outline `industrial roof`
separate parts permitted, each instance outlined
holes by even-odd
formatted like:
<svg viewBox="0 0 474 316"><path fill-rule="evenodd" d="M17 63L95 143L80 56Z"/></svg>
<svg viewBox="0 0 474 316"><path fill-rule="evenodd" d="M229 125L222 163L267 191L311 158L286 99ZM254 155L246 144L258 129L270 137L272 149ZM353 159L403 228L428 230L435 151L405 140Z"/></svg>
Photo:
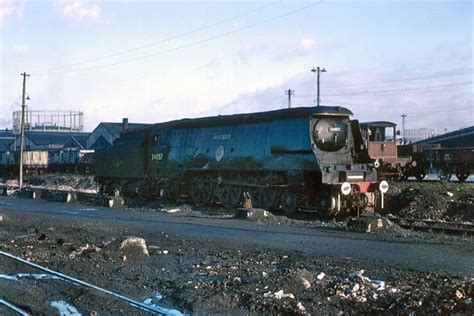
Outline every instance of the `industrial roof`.
<svg viewBox="0 0 474 316"><path fill-rule="evenodd" d="M26 131L25 136L32 142L36 145L40 146L41 145L47 145L51 144L64 145L69 142L72 137L78 142L84 146L86 139L89 135L89 133L67 132L55 132L33 131Z"/></svg>
<svg viewBox="0 0 474 316"><path fill-rule="evenodd" d="M413 144L434 144L438 143L442 144L442 147L474 147L474 125L466 128L436 136L432 137L422 140L414 142Z"/></svg>
<svg viewBox="0 0 474 316"><path fill-rule="evenodd" d="M360 125L362 128L373 127L395 127L396 125L395 123L387 121L373 121L369 122L364 122L360 123Z"/></svg>
<svg viewBox="0 0 474 316"><path fill-rule="evenodd" d="M0 139L0 152L10 151L10 146L11 145L13 141L8 139Z"/></svg>
<svg viewBox="0 0 474 316"><path fill-rule="evenodd" d="M10 129L0 129L0 139L10 138L14 138L13 131Z"/></svg>

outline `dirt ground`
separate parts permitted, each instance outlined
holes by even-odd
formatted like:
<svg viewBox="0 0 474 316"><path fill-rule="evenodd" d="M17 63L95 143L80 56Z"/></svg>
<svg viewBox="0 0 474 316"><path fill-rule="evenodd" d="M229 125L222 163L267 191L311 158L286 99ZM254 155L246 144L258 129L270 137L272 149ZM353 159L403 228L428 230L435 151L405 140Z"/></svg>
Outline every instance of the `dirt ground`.
<svg viewBox="0 0 474 316"><path fill-rule="evenodd" d="M397 216L410 218L439 220L469 222L474 222L474 183L462 183L450 182L435 181L431 182L396 182L390 183L390 187L387 198L388 206L386 213L390 213Z"/></svg>
<svg viewBox="0 0 474 316"><path fill-rule="evenodd" d="M391 267L380 263L364 263L348 258L316 256L295 251L288 251L215 238L193 238L156 231L142 230L118 223L106 225L94 219L76 219L72 222L66 218L42 215L35 216L17 215L5 218L0 224L0 249L52 269L126 295L137 300L176 309L184 313L253 314L358 314L362 313L391 314L474 314L474 278L438 273L428 273ZM85 316L93 311L103 314L135 314L146 313L118 300L53 279L33 279L22 276L15 281L10 279L18 273L38 273L21 265L16 265L3 258L0 263L0 296L34 314L52 314L56 310L46 303L60 296ZM473 222L474 183L421 182L392 183L387 197L388 207L385 213L403 217ZM95 190L93 177L43 176L30 178L26 181L31 185L62 189ZM120 248L121 243L131 235L145 238L149 255L141 255ZM197 216L222 217L233 215L212 207L205 213L189 208L175 215L183 218ZM144 212L160 210L161 203L151 203L144 207L130 208L126 211ZM339 228L344 224L336 221L322 221L317 225ZM302 215L298 218L302 223L306 216ZM288 225L283 219L277 224Z"/></svg>
<svg viewBox="0 0 474 316"><path fill-rule="evenodd" d="M123 224L107 225L93 219L76 219L72 224L68 218L39 215L35 217L20 215L5 218L1 225L0 250L11 253L36 263L142 301L152 298L164 306L177 309L184 313L255 314L267 313L292 314L357 314L361 313L408 314L447 314L455 313L469 315L474 314L474 278L390 268L382 264L365 264L347 258L317 257L293 251L286 251L222 240L218 238L189 238L158 231L151 232L129 227ZM51 310L32 295L12 295L14 286L23 286L23 292L32 287L39 292L54 288L57 295L61 294L69 304L85 315L92 311L102 314L131 313L130 306L90 292L53 280L36 280L28 287L23 283L0 278L0 295L36 314L51 314ZM143 237L146 241L149 256L141 255L135 251L119 250L122 241L131 236ZM0 274L9 275L21 272L33 272L19 266L10 266L3 258L0 267ZM145 313L138 309L132 313Z"/></svg>

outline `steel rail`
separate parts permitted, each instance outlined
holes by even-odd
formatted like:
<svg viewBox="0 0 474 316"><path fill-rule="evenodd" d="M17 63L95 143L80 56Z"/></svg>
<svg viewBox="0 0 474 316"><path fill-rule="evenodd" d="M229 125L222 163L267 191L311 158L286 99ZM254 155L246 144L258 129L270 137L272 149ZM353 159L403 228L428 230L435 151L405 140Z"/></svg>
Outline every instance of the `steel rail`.
<svg viewBox="0 0 474 316"><path fill-rule="evenodd" d="M423 231L444 232L459 235L474 236L474 224L467 223L451 222L447 222L432 220L421 219L405 218L390 218L388 219L394 222L398 225L403 228L409 228L415 230Z"/></svg>
<svg viewBox="0 0 474 316"><path fill-rule="evenodd" d="M150 306L150 305L135 300L120 294L97 286L86 282L41 266L18 257L6 252L0 251L0 255L25 264L43 271L80 286L84 286L98 291L115 297L127 302L133 307L137 307L152 313L172 316L185 315L177 310L164 307L157 305Z"/></svg>
<svg viewBox="0 0 474 316"><path fill-rule="evenodd" d="M25 311L11 303L10 303L3 299L0 299L0 304L5 306L13 310L19 314L23 316L29 316L32 315Z"/></svg>

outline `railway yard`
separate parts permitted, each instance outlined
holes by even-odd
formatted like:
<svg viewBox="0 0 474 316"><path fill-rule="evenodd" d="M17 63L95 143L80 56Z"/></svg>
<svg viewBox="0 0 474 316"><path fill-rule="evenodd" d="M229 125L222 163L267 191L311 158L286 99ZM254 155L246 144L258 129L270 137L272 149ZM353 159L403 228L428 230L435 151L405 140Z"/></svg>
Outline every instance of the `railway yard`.
<svg viewBox="0 0 474 316"><path fill-rule="evenodd" d="M194 207L185 203L165 204L152 203L140 204L128 201L126 208L112 208L76 202L63 203L9 196L0 196L1 231L0 240L0 296L3 300L0 306L2 314L54 314L62 311L67 314L139 314L160 313L174 315L185 313L228 313L353 314L357 313L420 314L447 313L472 314L474 310L474 243L469 230L473 221L473 183L421 182L392 183L387 198L388 208L381 218L385 228L372 233L348 230L349 219L330 220L299 213L287 217L279 212L258 212L246 218L234 209L222 209L218 207ZM44 188L77 189L90 192L95 188L91 177L64 177L29 178L29 184ZM397 218L463 224L464 231L426 229L415 230L405 223L395 224ZM100 288L92 288L77 281L78 279ZM36 264L52 271L26 264Z"/></svg>
<svg viewBox="0 0 474 316"><path fill-rule="evenodd" d="M5 62L0 79L0 122L0 315L58 315L62 316L147 315L474 315L474 166L472 1L197 1L36 1L0 0L1 53Z"/></svg>

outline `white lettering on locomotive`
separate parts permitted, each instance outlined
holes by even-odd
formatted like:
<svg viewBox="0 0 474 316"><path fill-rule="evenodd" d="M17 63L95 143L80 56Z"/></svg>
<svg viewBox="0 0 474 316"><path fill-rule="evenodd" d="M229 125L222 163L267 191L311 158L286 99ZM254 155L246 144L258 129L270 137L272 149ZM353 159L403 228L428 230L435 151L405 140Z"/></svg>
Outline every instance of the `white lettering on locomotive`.
<svg viewBox="0 0 474 316"><path fill-rule="evenodd" d="M163 158L163 153L152 153L151 158L154 161L161 161Z"/></svg>

